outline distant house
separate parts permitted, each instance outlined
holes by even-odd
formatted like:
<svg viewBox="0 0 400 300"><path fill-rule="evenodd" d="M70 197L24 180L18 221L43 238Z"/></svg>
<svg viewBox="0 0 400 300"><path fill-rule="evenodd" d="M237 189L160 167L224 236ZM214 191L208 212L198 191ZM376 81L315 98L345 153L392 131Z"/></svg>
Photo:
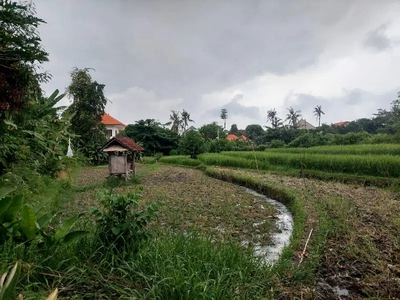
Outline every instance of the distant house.
<svg viewBox="0 0 400 300"><path fill-rule="evenodd" d="M189 131L197 131L198 129L192 125L186 130Z"/></svg>
<svg viewBox="0 0 400 300"><path fill-rule="evenodd" d="M226 138L228 141L232 141L239 140L247 141L249 139L245 136L243 136L239 137L233 134L229 134Z"/></svg>
<svg viewBox="0 0 400 300"><path fill-rule="evenodd" d="M306 119L301 119L301 121L300 119L296 125L297 128L303 130L316 130L316 127L305 120Z"/></svg>
<svg viewBox="0 0 400 300"><path fill-rule="evenodd" d="M336 126L341 127L346 127L348 126L350 122L348 121L344 121L342 122L335 123L332 125Z"/></svg>
<svg viewBox="0 0 400 300"><path fill-rule="evenodd" d="M114 118L108 114L104 114L102 117L102 121L101 121L105 126L107 131L107 135L110 139L114 137L118 134L119 131L124 130L124 128L127 126Z"/></svg>

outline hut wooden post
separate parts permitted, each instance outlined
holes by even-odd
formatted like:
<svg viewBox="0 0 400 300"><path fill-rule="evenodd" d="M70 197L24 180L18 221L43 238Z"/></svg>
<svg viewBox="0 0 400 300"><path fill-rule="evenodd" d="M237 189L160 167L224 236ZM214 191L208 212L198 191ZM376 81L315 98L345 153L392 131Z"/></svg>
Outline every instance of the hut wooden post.
<svg viewBox="0 0 400 300"><path fill-rule="evenodd" d="M136 177L136 169L135 164L136 156L136 152L133 152L132 168L133 173Z"/></svg>

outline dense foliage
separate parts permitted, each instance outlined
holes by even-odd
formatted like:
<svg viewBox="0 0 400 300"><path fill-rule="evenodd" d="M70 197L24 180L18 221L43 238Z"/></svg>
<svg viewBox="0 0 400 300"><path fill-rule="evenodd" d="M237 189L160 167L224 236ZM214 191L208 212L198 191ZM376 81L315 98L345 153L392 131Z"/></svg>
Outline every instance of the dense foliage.
<svg viewBox="0 0 400 300"><path fill-rule="evenodd" d="M160 123L157 122L153 119L148 119L144 120L140 120L133 124L129 124L125 129L123 134L129 137L137 143L143 146L145 150L145 155L155 155L155 153L162 153L167 156L170 152L170 151L179 147L179 143L180 137L177 133L168 129L163 128Z"/></svg>
<svg viewBox="0 0 400 300"><path fill-rule="evenodd" d="M72 142L76 149L86 157L94 164L99 164L105 161L106 156L98 149L107 141L105 127L101 122L102 117L105 112L105 107L107 103L107 99L104 95L104 85L92 80L92 78L87 68L83 69L74 68L71 74L72 81L67 90L69 95L73 100L72 104L68 107L68 112L72 115L71 124L71 130L77 135Z"/></svg>
<svg viewBox="0 0 400 300"><path fill-rule="evenodd" d="M45 81L50 77L45 73L38 73L37 71L41 63L48 60L48 53L41 47L41 41L36 28L45 21L36 17L34 7L31 5L9 0L1 0L0 3L0 104L0 120L6 117L6 112L15 112L28 106L31 98L41 94L39 83Z"/></svg>
<svg viewBox="0 0 400 300"><path fill-rule="evenodd" d="M205 152L206 150L203 137L201 135L198 131L189 131L185 133L181 139L180 145L181 153L190 155L191 158L195 158L200 154Z"/></svg>

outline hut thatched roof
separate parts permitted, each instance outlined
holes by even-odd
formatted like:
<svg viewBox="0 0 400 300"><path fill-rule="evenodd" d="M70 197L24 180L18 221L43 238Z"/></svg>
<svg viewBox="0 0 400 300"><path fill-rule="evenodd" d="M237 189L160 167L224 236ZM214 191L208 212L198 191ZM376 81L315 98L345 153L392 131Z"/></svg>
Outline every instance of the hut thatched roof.
<svg viewBox="0 0 400 300"><path fill-rule="evenodd" d="M127 137L115 137L111 139L99 150L107 152L112 151L125 151L129 150L134 152L143 151L145 150L140 146L136 144L133 140Z"/></svg>

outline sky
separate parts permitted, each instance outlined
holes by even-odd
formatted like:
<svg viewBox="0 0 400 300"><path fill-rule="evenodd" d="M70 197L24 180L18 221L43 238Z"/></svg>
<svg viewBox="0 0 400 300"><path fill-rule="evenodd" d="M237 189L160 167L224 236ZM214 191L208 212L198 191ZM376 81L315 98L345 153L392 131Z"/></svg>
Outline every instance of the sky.
<svg viewBox="0 0 400 300"><path fill-rule="evenodd" d="M301 0L228 0L204 0L200 1L162 0L141 1L129 0L34 0L38 16L48 23L39 27L43 46L49 53L49 62L42 67L53 75L52 80L43 87L48 95L57 88L63 92L70 82L70 73L73 67L94 69L91 73L93 79L105 85L105 94L109 101L105 111L126 124L131 124L138 120L150 118L164 123L168 121L171 110L188 110L197 127L215 121L221 125L220 112L223 107L228 110L227 128L233 123L244 129L249 124L267 125L267 111L274 108L284 120L289 106L301 111L303 118L316 126L313 110L316 105L321 105L324 112L322 122L327 124L372 116L378 108L388 108L400 89L399 73L400 65L400 0ZM71 100L65 98L61 104L68 105Z"/></svg>

